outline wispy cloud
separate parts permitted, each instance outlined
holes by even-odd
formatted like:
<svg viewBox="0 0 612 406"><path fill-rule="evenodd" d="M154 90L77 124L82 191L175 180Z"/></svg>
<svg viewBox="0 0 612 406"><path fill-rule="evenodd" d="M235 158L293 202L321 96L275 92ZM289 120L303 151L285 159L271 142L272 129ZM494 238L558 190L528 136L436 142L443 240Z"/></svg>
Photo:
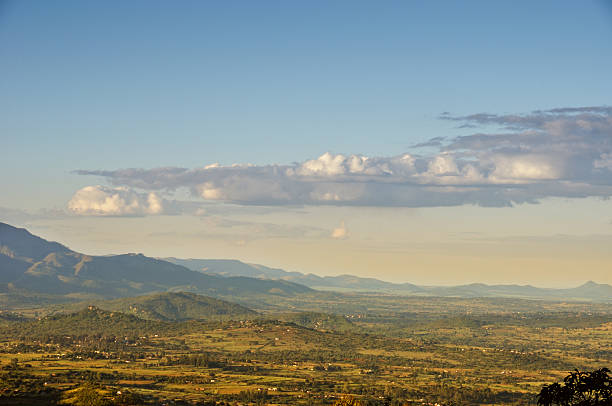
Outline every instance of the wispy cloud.
<svg viewBox="0 0 612 406"><path fill-rule="evenodd" d="M563 108L535 111L527 114L501 115L483 113L465 116L442 115L440 119L455 121L465 126L500 129L447 139L438 136L416 146L414 150L390 157L374 157L326 153L317 158L291 164L256 165L242 164L223 166L215 164L193 169L182 168L124 169L110 171L80 170L79 174L103 177L116 187L125 188L123 193L137 193L138 214L151 214L152 209L145 201L151 193L170 193L186 187L194 197L206 201L220 201L243 205L335 205L423 207L474 204L485 206L508 206L527 202L534 203L546 197L564 197L575 198L593 196L612 197L612 107L593 107ZM80 203L72 206L86 208L78 212L105 211L106 197L89 207L80 190L73 200ZM438 151L427 156L418 153L420 147L436 147ZM132 200L128 198L120 210L109 204L115 211L128 212Z"/></svg>

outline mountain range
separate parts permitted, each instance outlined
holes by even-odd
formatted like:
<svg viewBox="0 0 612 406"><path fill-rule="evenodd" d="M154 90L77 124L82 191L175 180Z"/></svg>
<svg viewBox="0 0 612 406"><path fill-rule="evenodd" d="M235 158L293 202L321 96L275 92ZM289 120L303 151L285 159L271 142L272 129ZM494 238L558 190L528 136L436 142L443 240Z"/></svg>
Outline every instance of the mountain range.
<svg viewBox="0 0 612 406"><path fill-rule="evenodd" d="M372 278L366 278L350 275L328 276L319 276L311 273L289 272L281 269L273 268L262 265L245 263L237 260L213 259L180 259L171 257L164 260L207 274L215 274L225 276L242 276L262 279L283 280L301 284L318 290L359 291L384 291L388 292L417 293L424 292L424 289L416 285L408 283L397 284Z"/></svg>
<svg viewBox="0 0 612 406"><path fill-rule="evenodd" d="M366 278L350 275L328 276L319 276L311 273L305 274L298 272L288 272L281 269L267 267L262 265L245 263L237 260L209 259L188 259L166 258L167 261L184 266L195 271L211 275L236 276L243 276L263 279L280 280L298 283L317 290L328 290L362 292L373 292L397 294L462 297L508 297L538 299L602 301L607 302L612 301L612 286L607 284L600 284L590 281L578 287L563 289L542 288L529 285L491 285L476 283L457 286L420 286L408 283L394 283L371 278Z"/></svg>
<svg viewBox="0 0 612 406"><path fill-rule="evenodd" d="M176 264L138 254L128 254L105 256L90 256L73 251L59 243L47 241L24 230L0 222L0 291L9 294L24 293L22 294L60 295L67 299L94 298L106 299L142 295L158 292L175 291L187 291L216 296L238 296L246 294L279 295L292 295L313 291L308 287L287 281L258 279L239 276L226 277L200 273Z"/></svg>
<svg viewBox="0 0 612 406"><path fill-rule="evenodd" d="M403 295L469 297L507 297L558 300L578 300L612 302L612 286L590 281L576 288L564 289L539 288L527 285L489 285L478 283L451 287L439 286L420 286L408 283L393 283L371 278L364 278L350 275L324 276L294 272L234 260L216 259L201 259L153 258L138 254L127 254L103 256L92 256L76 252L63 245L40 238L23 229L0 222L0 306L7 307L5 303L42 304L95 299L102 300L167 292L190 292L239 301L246 297L294 297L301 294L316 294L317 290L330 290L340 292L369 292Z"/></svg>

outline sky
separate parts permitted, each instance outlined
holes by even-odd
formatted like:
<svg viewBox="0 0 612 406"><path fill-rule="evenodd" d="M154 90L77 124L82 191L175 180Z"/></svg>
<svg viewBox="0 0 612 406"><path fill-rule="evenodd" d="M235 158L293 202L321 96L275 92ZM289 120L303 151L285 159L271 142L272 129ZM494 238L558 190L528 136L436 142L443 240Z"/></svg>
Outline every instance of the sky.
<svg viewBox="0 0 612 406"><path fill-rule="evenodd" d="M0 1L0 219L89 254L139 252L156 257L231 258L320 275L354 274L392 281L444 285L478 282L529 284L554 287L574 286L589 280L612 284L612 34L612 1L484 1L292 2L30 1Z"/></svg>

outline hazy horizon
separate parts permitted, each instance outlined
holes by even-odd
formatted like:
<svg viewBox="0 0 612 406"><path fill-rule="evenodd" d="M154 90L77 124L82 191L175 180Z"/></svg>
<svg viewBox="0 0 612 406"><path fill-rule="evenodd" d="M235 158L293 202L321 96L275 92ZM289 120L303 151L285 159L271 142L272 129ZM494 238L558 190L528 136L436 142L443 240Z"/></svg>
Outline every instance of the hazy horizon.
<svg viewBox="0 0 612 406"><path fill-rule="evenodd" d="M151 257L227 258L316 275L348 274L396 282L443 286L474 283L575 287L589 280L612 285L612 79L612 7L604 1L558 2L389 3L386 7L367 2L230 4L198 2L60 3L0 2L0 131L1 135L0 220L90 255L140 252Z"/></svg>

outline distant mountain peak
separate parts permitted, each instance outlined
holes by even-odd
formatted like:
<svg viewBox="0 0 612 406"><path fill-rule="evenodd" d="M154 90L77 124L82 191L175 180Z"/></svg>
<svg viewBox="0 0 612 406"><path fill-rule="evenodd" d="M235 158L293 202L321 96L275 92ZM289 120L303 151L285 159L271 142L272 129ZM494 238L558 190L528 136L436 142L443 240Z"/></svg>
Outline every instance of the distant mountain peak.
<svg viewBox="0 0 612 406"><path fill-rule="evenodd" d="M583 287L595 287L604 286L601 284L599 284L591 280L588 281L582 285L580 286Z"/></svg>

